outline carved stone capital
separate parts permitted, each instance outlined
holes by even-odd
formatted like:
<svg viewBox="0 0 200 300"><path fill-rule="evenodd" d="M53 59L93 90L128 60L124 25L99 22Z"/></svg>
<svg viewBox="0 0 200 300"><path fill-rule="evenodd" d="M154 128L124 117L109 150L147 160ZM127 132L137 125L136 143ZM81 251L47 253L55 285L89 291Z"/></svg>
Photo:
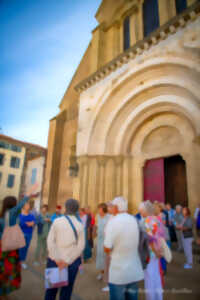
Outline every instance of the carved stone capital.
<svg viewBox="0 0 200 300"><path fill-rule="evenodd" d="M82 156L77 157L77 160L80 167L84 167L83 166L88 163L88 156L86 155Z"/></svg>
<svg viewBox="0 0 200 300"><path fill-rule="evenodd" d="M108 157L104 155L99 156L97 157L97 161L99 165L105 167L106 163L107 163Z"/></svg>
<svg viewBox="0 0 200 300"><path fill-rule="evenodd" d="M121 166L124 160L124 157L121 155L117 156L114 157L114 163L115 161L116 166Z"/></svg>
<svg viewBox="0 0 200 300"><path fill-rule="evenodd" d="M144 168L146 164L147 160L148 159L141 159L143 160L139 160L138 163L138 167L140 168Z"/></svg>

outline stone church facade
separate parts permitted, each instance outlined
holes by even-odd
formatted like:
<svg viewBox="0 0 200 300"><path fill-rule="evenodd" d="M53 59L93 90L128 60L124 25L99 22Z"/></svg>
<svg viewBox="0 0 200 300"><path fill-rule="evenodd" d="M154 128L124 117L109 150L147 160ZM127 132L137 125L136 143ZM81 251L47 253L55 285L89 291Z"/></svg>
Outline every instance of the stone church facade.
<svg viewBox="0 0 200 300"><path fill-rule="evenodd" d="M200 62L200 1L186 0L117 0L103 0L95 17L99 24L92 33L92 39L60 105L60 112L50 123L47 164L43 196L44 202L48 202L52 210L57 203L63 204L68 197L74 197L80 200L82 206L91 206L94 211L99 203L110 201L114 196L122 195L128 199L130 211L136 211L139 203L147 199L154 201L169 202L173 205L180 203L188 206L193 210L199 201L200 189Z"/></svg>

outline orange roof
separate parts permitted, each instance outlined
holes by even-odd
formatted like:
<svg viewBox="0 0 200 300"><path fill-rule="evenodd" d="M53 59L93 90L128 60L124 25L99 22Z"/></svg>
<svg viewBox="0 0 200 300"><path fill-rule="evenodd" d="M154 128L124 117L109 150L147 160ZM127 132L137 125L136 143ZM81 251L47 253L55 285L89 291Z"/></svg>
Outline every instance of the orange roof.
<svg viewBox="0 0 200 300"><path fill-rule="evenodd" d="M5 141L13 143L18 143L16 144L26 147L26 146L30 146L46 151L48 150L46 148L39 145L30 143L15 139L6 135L2 134L0 134L0 139L1 139Z"/></svg>

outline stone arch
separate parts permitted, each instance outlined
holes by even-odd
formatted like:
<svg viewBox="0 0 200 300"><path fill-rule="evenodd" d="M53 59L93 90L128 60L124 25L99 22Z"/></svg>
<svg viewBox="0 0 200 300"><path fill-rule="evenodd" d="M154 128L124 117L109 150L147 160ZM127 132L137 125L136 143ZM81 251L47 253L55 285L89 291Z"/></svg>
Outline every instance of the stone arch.
<svg viewBox="0 0 200 300"><path fill-rule="evenodd" d="M130 200L133 203L138 203L143 200L143 193L144 189L143 180L143 171L146 161L153 159L164 158L179 155L186 161L186 170L189 204L192 209L194 208L194 204L193 199L197 200L199 187L196 184L196 177L199 171L199 166L195 167L196 155L195 147L193 142L196 135L196 129L191 119L188 118L186 114L177 109L172 111L169 105L168 109L160 110L162 109L157 110L151 109L151 114L145 118L144 115L140 115L140 119L138 124L130 134L129 137L128 147L126 155L132 157L133 161L132 174L129 174L134 185Z"/></svg>
<svg viewBox="0 0 200 300"><path fill-rule="evenodd" d="M130 142L133 137L144 123L147 120L154 118L156 115L161 114L163 115L170 112L177 116L179 116L187 121L190 125L193 133L192 135L193 139L195 135L197 135L200 130L199 122L198 122L200 110L198 106L194 103L187 99L180 97L168 95L162 96L146 101L145 106L138 107L137 112L132 111L132 113L122 126L121 130L115 140L114 146L116 153L119 152L125 155L130 152Z"/></svg>
<svg viewBox="0 0 200 300"><path fill-rule="evenodd" d="M130 102L129 114L124 114L122 110L119 115L118 115L110 128L110 131L106 140L107 152L112 147L115 154L121 153L126 154L128 145L127 146L127 141L132 133L133 130L137 130L143 120L152 116L153 114L166 111L173 111L179 114L183 114L189 119L190 119L194 127L195 128L199 128L199 124L198 119L199 110L198 106L195 101L194 101L173 95L161 95L163 96L156 97L149 99L144 98L142 102L134 109L134 101Z"/></svg>
<svg viewBox="0 0 200 300"><path fill-rule="evenodd" d="M163 156L166 156L186 151L192 142L196 134L193 126L191 122L185 115L176 113L177 112L164 111L164 112L153 114L148 118L143 121L133 134L129 142L129 150L130 154L136 156L138 155L143 157L144 159ZM146 147L149 143L150 148Z"/></svg>
<svg viewBox="0 0 200 300"><path fill-rule="evenodd" d="M150 108L157 100L161 107L164 102L169 103L169 98L171 98L171 107L175 107L176 102L179 102L180 110L184 111L185 114L195 122L194 127L198 128L197 115L197 111L199 114L199 108L200 102L198 89L200 77L198 73L200 70L195 69L187 64L189 62L182 61L182 65L174 62L167 63L164 61L159 65L146 65L146 69L142 68L135 73L127 73L114 83L111 89L105 93L99 104L95 110L94 116L87 134L86 144L87 153L92 155L93 153L100 154L116 155L121 153L122 149L118 141L115 147L113 147L113 140L120 137L121 145L123 144L124 136L122 129L125 125L124 121L127 121L130 117L130 125L135 117L131 119L131 113L136 110L146 102ZM158 97L160 91L164 98L165 94L165 101L163 97ZM148 102L151 96L151 106ZM129 108L131 112L127 112ZM141 77L144 80L141 82Z"/></svg>

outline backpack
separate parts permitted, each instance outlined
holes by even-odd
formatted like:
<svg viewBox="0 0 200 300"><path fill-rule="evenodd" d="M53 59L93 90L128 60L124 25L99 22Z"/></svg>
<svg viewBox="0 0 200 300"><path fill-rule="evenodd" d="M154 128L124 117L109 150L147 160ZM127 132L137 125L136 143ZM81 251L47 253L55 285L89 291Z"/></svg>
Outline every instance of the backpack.
<svg viewBox="0 0 200 300"><path fill-rule="evenodd" d="M196 223L196 228L199 229L200 229L200 211L199 211Z"/></svg>

